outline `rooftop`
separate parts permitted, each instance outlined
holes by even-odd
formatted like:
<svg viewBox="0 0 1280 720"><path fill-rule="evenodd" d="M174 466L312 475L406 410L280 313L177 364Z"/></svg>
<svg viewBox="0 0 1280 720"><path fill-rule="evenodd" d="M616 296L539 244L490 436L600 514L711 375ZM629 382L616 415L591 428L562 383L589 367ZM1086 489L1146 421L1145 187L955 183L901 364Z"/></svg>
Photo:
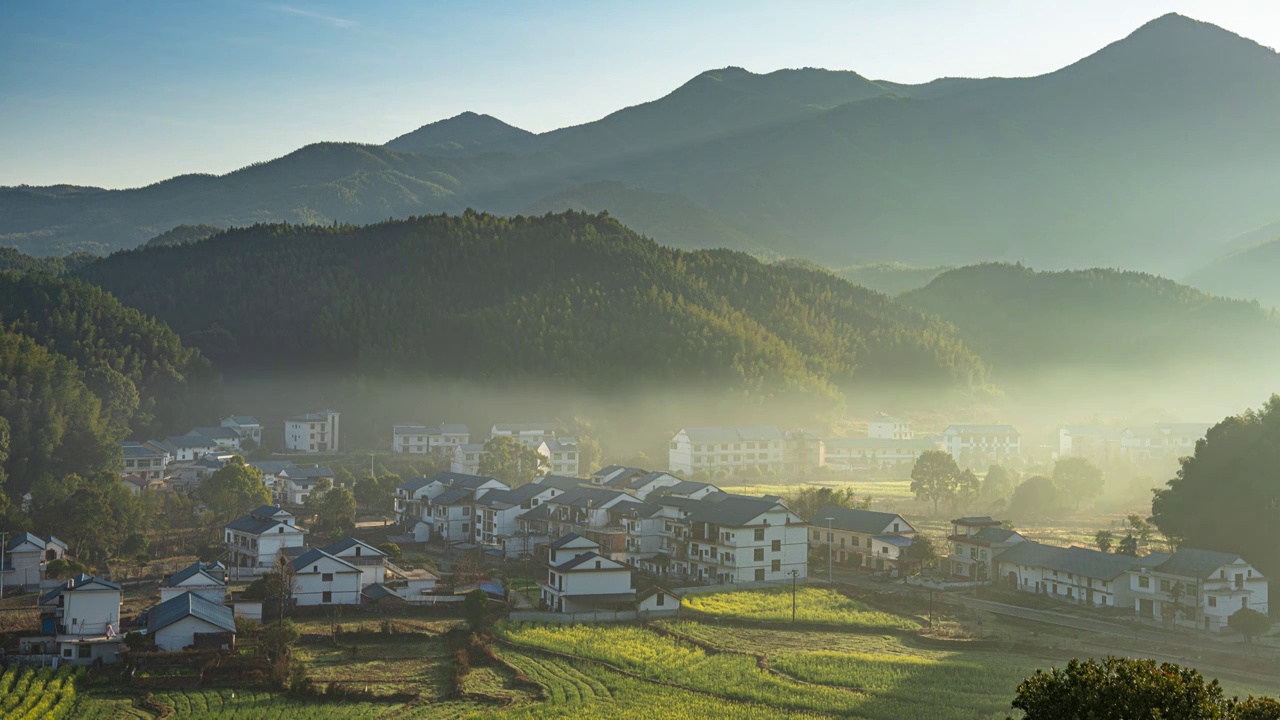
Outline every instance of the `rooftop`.
<svg viewBox="0 0 1280 720"><path fill-rule="evenodd" d="M835 529L866 534L877 534L885 532L895 520L901 522L904 530L912 530L911 526L897 514L858 509L851 509L828 505L820 506L814 517L808 521L815 526L825 526L827 516L832 518L831 526Z"/></svg>
<svg viewBox="0 0 1280 720"><path fill-rule="evenodd" d="M1230 565L1242 559L1238 554L1188 548L1181 548L1161 564L1152 567L1155 572L1183 577L1191 577L1203 580L1208 578L1211 574L1224 566Z"/></svg>
<svg viewBox="0 0 1280 720"><path fill-rule="evenodd" d="M228 632L235 632L236 628L232 609L206 598L196 592L185 592L152 608L148 615L147 632L152 634L189 616L194 617L216 626Z"/></svg>

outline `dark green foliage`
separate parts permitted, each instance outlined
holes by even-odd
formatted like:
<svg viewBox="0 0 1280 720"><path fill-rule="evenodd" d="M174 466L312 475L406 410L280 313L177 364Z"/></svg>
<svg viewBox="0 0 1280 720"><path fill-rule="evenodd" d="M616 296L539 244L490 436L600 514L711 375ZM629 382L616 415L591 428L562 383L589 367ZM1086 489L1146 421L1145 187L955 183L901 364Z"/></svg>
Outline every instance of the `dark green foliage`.
<svg viewBox="0 0 1280 720"><path fill-rule="evenodd" d="M827 273L767 266L748 256L725 251L690 253L663 248L630 232L611 218L573 213L535 218L506 218L468 212L460 217L426 217L365 227L261 226L226 233L197 245L122 252L83 271L85 277L120 294L129 303L160 316L224 367L299 367L302 357L311 370L402 372L448 377L556 379L609 388L645 380L716 381L744 397L797 396L835 399L839 388L905 380L919 387L974 387L984 384L983 364L941 324L884 296L851 285Z"/></svg>
<svg viewBox="0 0 1280 720"><path fill-rule="evenodd" d="M480 632L488 622L488 597L482 589L476 589L467 594L464 601L464 615L472 632Z"/></svg>
<svg viewBox="0 0 1280 720"><path fill-rule="evenodd" d="M902 552L902 558L909 568L913 569L916 575L935 565L939 557L938 552L933 542L927 535L917 534L912 539L911 543Z"/></svg>
<svg viewBox="0 0 1280 720"><path fill-rule="evenodd" d="M0 328L0 416L8 422L8 455L5 461L6 493L19 498L37 479L75 474L88 475L102 468L116 468L121 450L114 444L100 400L85 386L73 362L40 346L31 338Z"/></svg>
<svg viewBox="0 0 1280 720"><path fill-rule="evenodd" d="M1058 460L1055 464L1053 474L1053 481L1066 498L1070 500L1075 508L1096 498L1102 493L1104 482L1102 471L1087 459L1079 457L1071 457Z"/></svg>
<svg viewBox="0 0 1280 720"><path fill-rule="evenodd" d="M1009 507L1010 516L1018 520L1031 520L1048 518L1065 509L1066 501L1060 489L1052 479L1041 476L1034 476L1025 480L1017 486L1010 500Z"/></svg>
<svg viewBox="0 0 1280 720"><path fill-rule="evenodd" d="M522 444L510 437L498 436L487 441L484 446L484 453L479 462L478 473L483 476L492 477L514 488L531 482L537 477L545 473L549 465L548 459L533 449Z"/></svg>
<svg viewBox="0 0 1280 720"><path fill-rule="evenodd" d="M911 489L917 500L933 502L933 514L937 514L939 502L945 500L951 501L957 496L961 471L951 454L936 450L923 452L913 465Z"/></svg>
<svg viewBox="0 0 1280 720"><path fill-rule="evenodd" d="M201 225L179 225L147 241L146 246L153 247L181 245L198 242L221 232L222 228L216 226L200 224Z"/></svg>
<svg viewBox="0 0 1280 720"><path fill-rule="evenodd" d="M1280 308L1280 284L1275 280L1280 272L1280 221L1233 240L1227 244L1233 249L1185 278L1187 283L1208 292L1224 296L1258 301L1265 306Z"/></svg>
<svg viewBox="0 0 1280 720"><path fill-rule="evenodd" d="M817 517L818 510L825 505L853 509L870 509L871 496L859 498L851 487L841 488L823 487L804 487L788 495L787 506L802 518L821 524L823 520Z"/></svg>
<svg viewBox="0 0 1280 720"><path fill-rule="evenodd" d="M43 273L51 275L60 275L66 272L75 270L90 262L99 259L97 255L86 253L78 253L62 257L35 257L24 254L12 247L0 247L0 271L15 271L21 274L32 273Z"/></svg>
<svg viewBox="0 0 1280 720"><path fill-rule="evenodd" d="M1139 554L1139 539L1133 533L1127 533L1117 544L1115 548L1115 553L1132 557L1137 557Z"/></svg>
<svg viewBox="0 0 1280 720"><path fill-rule="evenodd" d="M243 458L237 455L231 458L227 464L213 473L200 484L195 493L197 498L205 503L220 522L224 522L271 502L270 494L263 483L261 471L246 464Z"/></svg>
<svg viewBox="0 0 1280 720"><path fill-rule="evenodd" d="M981 493L982 497L990 501L1006 499L1011 496L1018 483L1018 478L1017 474L1000 465L991 465L983 480Z"/></svg>
<svg viewBox="0 0 1280 720"><path fill-rule="evenodd" d="M218 376L200 353L183 345L177 335L160 322L124 305L103 290L76 279L0 272L0 323L10 330L31 337L48 349L73 361L81 370L85 382L100 398L109 423L118 437L132 433L143 437L167 431L182 431L212 414L211 397L217 388Z"/></svg>
<svg viewBox="0 0 1280 720"><path fill-rule="evenodd" d="M353 528L356 508L356 501L351 491L343 486L324 491L317 504L317 531L328 533L341 533L348 532Z"/></svg>
<svg viewBox="0 0 1280 720"><path fill-rule="evenodd" d="M89 571L88 566L74 560L62 559L58 559L47 562L45 573L46 577L54 579L69 578Z"/></svg>
<svg viewBox="0 0 1280 720"><path fill-rule="evenodd" d="M1153 660L1107 657L1103 661L1071 659L1065 668L1039 671L1020 685L1012 705L1025 713L1026 720L1134 720L1138 718L1176 718L1180 720L1238 720L1242 718L1275 717L1259 714L1263 709L1277 707L1271 699L1240 701L1225 698L1217 680L1207 682L1197 671L1166 663L1157 665Z"/></svg>
<svg viewBox="0 0 1280 720"><path fill-rule="evenodd" d="M935 314L955 324L967 344L983 356L997 381L1059 369L1130 368L1158 371L1186 366L1199 359L1243 367L1274 364L1280 356L1280 319L1252 303L1216 298L1166 279L1143 273L1101 269L1059 272L1037 272L1020 265L982 264L945 272L923 288L901 296L905 303ZM1233 349L1226 358L1217 351L1225 346ZM1195 338L1195 344L1187 345L1186 338Z"/></svg>
<svg viewBox="0 0 1280 720"><path fill-rule="evenodd" d="M32 516L36 531L41 534L53 534L68 543L70 553L80 559L98 563L126 555L136 555L139 550L138 540L132 538L148 529L148 521L143 501L120 484L119 475L112 469L84 477L69 475L58 478L43 478L32 485Z"/></svg>
<svg viewBox="0 0 1280 720"><path fill-rule="evenodd" d="M1153 523L1166 536L1187 547L1238 553L1253 564L1267 577L1280 576L1280 558L1273 549L1280 546L1280 414L1280 395L1273 395L1262 409L1227 418L1209 430L1205 439L1197 443L1195 455L1182 459L1176 477L1156 493L1152 507Z"/></svg>
<svg viewBox="0 0 1280 720"><path fill-rule="evenodd" d="M1254 638L1264 634L1270 629L1272 623L1268 615L1250 608L1242 608L1231 615L1228 619L1229 627L1244 636L1248 643Z"/></svg>

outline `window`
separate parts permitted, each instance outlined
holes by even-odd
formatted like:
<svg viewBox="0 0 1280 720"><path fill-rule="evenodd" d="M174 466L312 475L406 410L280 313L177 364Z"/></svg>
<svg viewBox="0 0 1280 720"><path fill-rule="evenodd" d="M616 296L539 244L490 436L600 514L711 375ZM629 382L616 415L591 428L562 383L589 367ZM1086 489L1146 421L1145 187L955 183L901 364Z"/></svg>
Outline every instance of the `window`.
<svg viewBox="0 0 1280 720"><path fill-rule="evenodd" d="M284 528L283 526L277 529L279 534L283 534L284 532Z"/></svg>
<svg viewBox="0 0 1280 720"><path fill-rule="evenodd" d="M1149 589L1150 585L1150 579L1144 576L1138 577L1138 582L1139 588L1145 589Z"/></svg>
<svg viewBox="0 0 1280 720"><path fill-rule="evenodd" d="M820 531L814 529L813 534L813 538L816 542L817 541L821 539L821 535Z"/></svg>
<svg viewBox="0 0 1280 720"><path fill-rule="evenodd" d="M1208 607L1217 607L1217 598L1213 596L1208 596Z"/></svg>
<svg viewBox="0 0 1280 720"><path fill-rule="evenodd" d="M77 649L77 657L80 659L87 659L91 657L92 650L92 646L87 644L80 644Z"/></svg>
<svg viewBox="0 0 1280 720"><path fill-rule="evenodd" d="M356 557L360 557L362 548L358 546L355 549L355 555Z"/></svg>
<svg viewBox="0 0 1280 720"><path fill-rule="evenodd" d="M780 560L774 559L771 564L771 570L776 573L780 571Z"/></svg>
<svg viewBox="0 0 1280 720"><path fill-rule="evenodd" d="M765 529L754 529L754 540L759 542L765 540Z"/></svg>
<svg viewBox="0 0 1280 720"><path fill-rule="evenodd" d="M595 562L595 569L601 569L601 561L597 560Z"/></svg>
<svg viewBox="0 0 1280 720"><path fill-rule="evenodd" d="M897 534L900 530L900 524L896 522L894 522L892 528L893 526L893 532Z"/></svg>
<svg viewBox="0 0 1280 720"><path fill-rule="evenodd" d="M1244 575L1237 573L1234 577L1234 583L1236 588L1239 589L1244 587Z"/></svg>
<svg viewBox="0 0 1280 720"><path fill-rule="evenodd" d="M764 552L763 548L758 548L754 550L754 554L753 559L758 562L764 560Z"/></svg>
<svg viewBox="0 0 1280 720"><path fill-rule="evenodd" d="M332 591L322 591L322 603L332 603Z"/></svg>
<svg viewBox="0 0 1280 720"><path fill-rule="evenodd" d="M763 582L765 579L765 570L762 568L755 570L754 575L755 581L759 582Z"/></svg>
<svg viewBox="0 0 1280 720"><path fill-rule="evenodd" d="M772 552L781 552L781 540L776 539L772 541L771 548Z"/></svg>
<svg viewBox="0 0 1280 720"><path fill-rule="evenodd" d="M333 582L333 573L322 573L322 582Z"/></svg>
<svg viewBox="0 0 1280 720"><path fill-rule="evenodd" d="M661 592L658 592L655 600L655 604L660 607L665 605L665 594Z"/></svg>
<svg viewBox="0 0 1280 720"><path fill-rule="evenodd" d="M1163 578L1160 582L1160 590L1163 592L1170 592L1171 588L1171 584L1169 580Z"/></svg>
<svg viewBox="0 0 1280 720"><path fill-rule="evenodd" d="M847 538L843 537L840 540L840 545L843 549L846 545L846 539Z"/></svg>

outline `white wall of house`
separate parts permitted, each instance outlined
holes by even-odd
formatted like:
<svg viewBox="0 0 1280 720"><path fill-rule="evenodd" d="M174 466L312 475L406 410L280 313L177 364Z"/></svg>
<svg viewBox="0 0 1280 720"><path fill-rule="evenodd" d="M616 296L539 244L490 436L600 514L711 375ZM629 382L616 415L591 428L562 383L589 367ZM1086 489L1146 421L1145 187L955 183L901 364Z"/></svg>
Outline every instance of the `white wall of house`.
<svg viewBox="0 0 1280 720"><path fill-rule="evenodd" d="M68 635L102 635L106 633L108 624L118 632L120 623L121 592L116 590L91 585L84 589L63 592L63 615L62 622Z"/></svg>
<svg viewBox="0 0 1280 720"><path fill-rule="evenodd" d="M669 447L669 468L671 472L681 472L689 475L700 470L711 473L723 470L730 471L751 466L776 467L783 463L784 441L778 431L773 430L777 437L752 437L724 442L694 442L687 430L683 429L672 438Z"/></svg>
<svg viewBox="0 0 1280 720"><path fill-rule="evenodd" d="M188 616L159 630L154 635L156 646L159 650L170 652L178 651L193 646L195 642L194 638L195 634L220 633L226 632L224 629L194 616Z"/></svg>
<svg viewBox="0 0 1280 720"><path fill-rule="evenodd" d="M219 604L224 604L226 600L226 585L209 584L205 579L198 575L191 578L185 583L177 587L161 587L160 594L162 603L187 592L191 592Z"/></svg>
<svg viewBox="0 0 1280 720"><path fill-rule="evenodd" d="M339 448L340 426L340 413L332 412L315 413L324 416L314 418L299 416L285 421L285 450L293 452L311 453L324 452L336 452Z"/></svg>
<svg viewBox="0 0 1280 720"><path fill-rule="evenodd" d="M360 604L361 574L359 570L323 557L310 566L298 570L295 574L294 597L298 606L326 605L331 604Z"/></svg>

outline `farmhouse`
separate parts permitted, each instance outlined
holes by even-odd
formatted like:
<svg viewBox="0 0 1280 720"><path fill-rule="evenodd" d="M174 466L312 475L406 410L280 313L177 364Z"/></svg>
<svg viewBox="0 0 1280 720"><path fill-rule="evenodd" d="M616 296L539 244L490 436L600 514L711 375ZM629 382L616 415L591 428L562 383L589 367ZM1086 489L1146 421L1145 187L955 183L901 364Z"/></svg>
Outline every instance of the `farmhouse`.
<svg viewBox="0 0 1280 720"><path fill-rule="evenodd" d="M909 545L917 530L898 514L823 505L810 521L810 546L823 547L823 555L829 549L832 553L832 560L843 565L878 571L887 571L895 575L899 572L901 551Z"/></svg>
<svg viewBox="0 0 1280 720"><path fill-rule="evenodd" d="M876 417L868 422L867 429L867 437L873 439L909 440L914 439L914 432L910 422L884 413L879 413Z"/></svg>
<svg viewBox="0 0 1280 720"><path fill-rule="evenodd" d="M450 470L455 473L468 474L478 474L481 461L486 453L484 444L474 443L454 445L450 465Z"/></svg>
<svg viewBox="0 0 1280 720"><path fill-rule="evenodd" d="M545 440L538 445L536 449L539 454L547 458L549 473L573 476L578 475L580 452L576 438L568 437L562 437L554 439Z"/></svg>
<svg viewBox="0 0 1280 720"><path fill-rule="evenodd" d="M734 583L778 581L807 577L808 534L806 522L775 498L756 498L715 492L700 499L664 497L651 500L657 504L669 507L673 510L672 533L663 547L663 553L670 558L668 573L715 583Z"/></svg>
<svg viewBox="0 0 1280 720"><path fill-rule="evenodd" d="M170 460L170 455L163 449L153 444L133 441L125 441L120 443L123 459L121 477L125 478L131 475L136 477L143 481L161 481L165 476L167 466Z"/></svg>
<svg viewBox="0 0 1280 720"><path fill-rule="evenodd" d="M393 426L392 451L396 453L411 454L426 454L437 451L450 452L458 445L470 443L470 433L467 425L442 423L436 426L404 424Z"/></svg>
<svg viewBox="0 0 1280 720"><path fill-rule="evenodd" d="M319 495L333 486L334 474L328 467L310 466L296 466L285 468L276 473L276 500L282 504L297 506L303 505L311 494Z"/></svg>
<svg viewBox="0 0 1280 720"><path fill-rule="evenodd" d="M119 584L82 574L65 582L40 597L41 631L46 637L41 639L41 644L54 651L64 663L89 664L98 660L109 664L117 660L122 638L119 634L122 593Z"/></svg>
<svg viewBox="0 0 1280 720"><path fill-rule="evenodd" d="M293 514L279 507L270 505L260 507L228 523L224 529L224 540L229 552L229 560L233 576L237 577L241 574L254 575L270 569L278 556L288 548L303 548L305 531L296 526Z"/></svg>
<svg viewBox="0 0 1280 720"><path fill-rule="evenodd" d="M8 588L19 587L29 590L39 589L44 573L47 562L62 559L67 555L67 544L52 535L46 539L30 533L21 533L9 541L5 547L0 569L3 574L3 586Z"/></svg>
<svg viewBox="0 0 1280 720"><path fill-rule="evenodd" d="M296 557L290 564L294 579L293 598L295 606L304 606L336 604L360 604L362 570L344 558L339 558L319 549L311 549Z"/></svg>
<svg viewBox="0 0 1280 720"><path fill-rule="evenodd" d="M542 604L549 610L569 613L626 607L633 603L636 595L631 586L631 569L625 564L601 555L597 543L571 532L548 544L546 583L540 583Z"/></svg>
<svg viewBox="0 0 1280 720"><path fill-rule="evenodd" d="M536 450L543 442L556 439L556 424L547 422L535 422L533 423L499 423L492 426L491 431L491 438L504 437L509 437L528 448Z"/></svg>
<svg viewBox="0 0 1280 720"><path fill-rule="evenodd" d="M244 415L233 415L221 419L220 423L221 427L228 428L235 431L243 441L250 441L256 446L262 446L262 425L256 417Z"/></svg>
<svg viewBox="0 0 1280 720"><path fill-rule="evenodd" d="M160 603L149 611L147 626L148 635L154 639L157 649L164 651L178 651L191 647L213 648L229 650L234 647L236 628L232 609L195 592L185 592Z"/></svg>
<svg viewBox="0 0 1280 720"><path fill-rule="evenodd" d="M386 580L387 570L387 554L380 550L362 541L352 537L346 537L323 548L325 553L341 559L357 567L361 573L360 584L361 588L378 583L382 583Z"/></svg>
<svg viewBox="0 0 1280 720"><path fill-rule="evenodd" d="M1128 578L1130 570L1161 561L1165 556L1159 554L1142 558L1102 552L1089 548L1052 546L1026 540L1007 548L997 556L999 576L1006 586L1058 600L1094 607L1130 607L1133 601Z"/></svg>
<svg viewBox="0 0 1280 720"><path fill-rule="evenodd" d="M169 576L162 585L160 590L162 603L183 594L190 592L199 595L212 602L220 604L225 602L227 590L225 579L225 568L219 563L204 563L197 560L195 563Z"/></svg>
<svg viewBox="0 0 1280 720"><path fill-rule="evenodd" d="M513 490L491 490L483 494L474 501L475 543L501 550L504 557L515 557L532 554L534 549L527 536L521 534L518 519L520 515L560 495L562 491L553 486L534 483L529 483Z"/></svg>
<svg viewBox="0 0 1280 720"><path fill-rule="evenodd" d="M1000 527L1002 522L986 516L976 517L964 517L952 520L952 533L947 537L951 551L944 562L951 575L978 581L988 581L994 578L996 569L995 560L1006 549L1026 540L1020 533Z"/></svg>
<svg viewBox="0 0 1280 720"><path fill-rule="evenodd" d="M1245 607L1268 614L1268 581L1248 562L1236 554L1186 548L1182 548L1158 564L1135 569L1129 576L1133 607L1137 616L1215 632L1222 632L1228 628L1227 619L1237 611Z"/></svg>

